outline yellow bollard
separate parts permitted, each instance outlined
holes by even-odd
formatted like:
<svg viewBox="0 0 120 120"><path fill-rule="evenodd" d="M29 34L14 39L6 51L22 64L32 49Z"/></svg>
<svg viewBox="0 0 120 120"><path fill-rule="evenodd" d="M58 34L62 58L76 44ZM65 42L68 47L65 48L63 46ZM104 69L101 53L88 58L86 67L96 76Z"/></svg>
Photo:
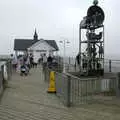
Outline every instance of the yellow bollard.
<svg viewBox="0 0 120 120"><path fill-rule="evenodd" d="M56 93L55 82L55 72L53 71L50 72L50 77L48 90L47 92L50 93Z"/></svg>

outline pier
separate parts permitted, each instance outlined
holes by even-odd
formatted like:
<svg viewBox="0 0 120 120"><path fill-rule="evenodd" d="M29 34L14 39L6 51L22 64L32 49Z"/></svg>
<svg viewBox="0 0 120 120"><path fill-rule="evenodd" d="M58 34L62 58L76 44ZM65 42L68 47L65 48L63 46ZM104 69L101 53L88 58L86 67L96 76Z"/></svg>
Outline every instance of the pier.
<svg viewBox="0 0 120 120"><path fill-rule="evenodd" d="M48 84L45 80L44 75L42 71L42 67L38 65L38 68L35 68L31 69L30 74L27 76L20 76L17 72L13 72L12 75L11 80L9 80L1 96L0 109L0 119L3 120L52 120L79 120L91 120L89 119L96 120L102 120L100 119L107 120L105 119L117 120L120 118L119 111L120 111L120 107L113 105L107 105L94 103L90 104L86 104L72 107L66 107L57 96L56 94L51 94L47 93L48 85Z"/></svg>

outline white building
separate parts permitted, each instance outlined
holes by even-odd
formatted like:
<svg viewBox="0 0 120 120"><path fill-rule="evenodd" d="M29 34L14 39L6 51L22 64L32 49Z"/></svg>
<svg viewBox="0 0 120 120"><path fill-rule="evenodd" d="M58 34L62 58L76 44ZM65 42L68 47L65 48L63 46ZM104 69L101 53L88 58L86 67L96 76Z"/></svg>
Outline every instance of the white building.
<svg viewBox="0 0 120 120"><path fill-rule="evenodd" d="M50 40L38 39L38 34L37 36L36 29L34 35L33 39L15 39L14 42L14 49L17 56L21 54L30 53L32 53L34 55L35 61L39 61L38 60L41 56L41 55L45 53L48 57L49 54L53 55L59 50L57 45L55 41L56 40Z"/></svg>

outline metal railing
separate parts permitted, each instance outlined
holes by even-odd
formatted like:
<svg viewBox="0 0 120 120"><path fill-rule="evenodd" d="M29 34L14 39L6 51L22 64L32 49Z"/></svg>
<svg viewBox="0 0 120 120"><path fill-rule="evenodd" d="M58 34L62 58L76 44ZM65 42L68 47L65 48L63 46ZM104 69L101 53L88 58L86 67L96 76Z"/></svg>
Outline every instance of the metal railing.
<svg viewBox="0 0 120 120"><path fill-rule="evenodd" d="M1 80L3 84L6 83L7 83L7 81L11 79L12 75L12 67L11 60L9 59L5 59L7 60L0 60L0 64L1 62L0 67L1 71L0 72L1 72L1 76L0 80ZM4 78L4 65L6 65L8 78L6 81Z"/></svg>
<svg viewBox="0 0 120 120"><path fill-rule="evenodd" d="M105 66L104 64L105 71L110 72L115 72L113 73L120 72L120 60L109 60L111 59L107 60L106 58L105 62Z"/></svg>
<svg viewBox="0 0 120 120"><path fill-rule="evenodd" d="M120 60L109 59L105 59L104 62L104 71L107 72L114 72L115 73L120 72ZM78 72L79 70L79 65L75 64L75 58L68 58L68 60L66 60L65 66L66 72ZM58 63L61 64L63 63Z"/></svg>
<svg viewBox="0 0 120 120"><path fill-rule="evenodd" d="M118 78L118 76L116 73L120 72L120 60L109 60L105 59L105 72L104 76L100 78L96 77L92 78L84 77L78 77L71 73L77 73L79 70L79 66L75 66L75 64L70 63L70 58L68 64L67 61L65 65L66 73L62 73L62 67L60 72L59 70L61 68L57 66L56 67L52 68L51 67L52 71L55 71L56 93L56 94L60 99L66 106L77 105L88 103L102 102L104 103L110 101L114 103L114 104L117 103L113 101L113 98L117 99L117 97L120 97L120 73ZM45 79L48 83L50 72L51 70L47 68L45 72ZM61 66L63 65L62 61L61 64L59 61L59 66Z"/></svg>
<svg viewBox="0 0 120 120"><path fill-rule="evenodd" d="M12 77L12 61L11 60L7 60L6 63L8 76L8 80L10 80Z"/></svg>
<svg viewBox="0 0 120 120"><path fill-rule="evenodd" d="M68 74L63 73L55 72L56 91L56 94L65 105L69 107L70 106L74 105L78 105L87 103L102 102L100 101L105 102L107 99L107 101L112 100L113 95L114 97L117 96L118 90L119 92L118 85L118 80L116 76L111 76L107 79L103 78L91 78L83 77L79 78L73 75L66 73ZM45 78L47 78L46 81L49 81L49 74L51 70L47 69L46 70Z"/></svg>
<svg viewBox="0 0 120 120"><path fill-rule="evenodd" d="M56 72L55 74L56 88L56 94L65 105L70 106L70 83L69 76L68 76L65 74Z"/></svg>
<svg viewBox="0 0 120 120"><path fill-rule="evenodd" d="M3 89L3 78L2 67L0 70L0 97L2 95Z"/></svg>

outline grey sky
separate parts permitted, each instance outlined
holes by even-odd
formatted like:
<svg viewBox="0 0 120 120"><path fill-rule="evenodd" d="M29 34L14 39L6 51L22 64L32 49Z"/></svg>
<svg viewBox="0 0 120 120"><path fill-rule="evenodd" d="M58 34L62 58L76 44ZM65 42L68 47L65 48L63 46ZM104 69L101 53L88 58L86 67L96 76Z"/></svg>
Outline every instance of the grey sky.
<svg viewBox="0 0 120 120"><path fill-rule="evenodd" d="M17 38L32 38L33 36L35 26L39 35L39 38L49 39L53 39L57 41L61 40L64 38L68 39L71 43L68 45L67 50L67 54L70 55L75 55L78 51L78 42L79 44L78 37L78 30L79 24L82 19L86 14L88 6L92 4L93 0L0 0L0 41L1 39L0 46L0 54L6 54L12 52L14 39ZM104 9L106 14L105 27L105 38L106 36L105 43L105 48L106 46L105 52L108 54L120 54L119 50L120 40L119 42L120 34L120 27L119 25L120 17L119 13L120 9L119 4L120 6L120 1L118 0L99 0L99 5ZM62 47L63 46L58 43L59 47L62 48ZM64 51L61 51L61 55L62 53Z"/></svg>

